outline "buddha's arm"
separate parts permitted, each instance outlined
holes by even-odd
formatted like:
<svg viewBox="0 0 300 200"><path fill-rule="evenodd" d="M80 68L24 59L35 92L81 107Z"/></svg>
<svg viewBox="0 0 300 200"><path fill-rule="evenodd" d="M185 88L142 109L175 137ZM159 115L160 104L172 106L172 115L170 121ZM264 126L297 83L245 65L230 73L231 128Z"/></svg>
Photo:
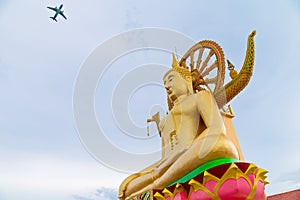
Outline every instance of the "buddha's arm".
<svg viewBox="0 0 300 200"><path fill-rule="evenodd" d="M198 110L206 126L206 128L194 141L192 145L194 146L198 146L198 155L201 160L207 160L214 159L214 156L222 156L226 157L227 156L231 157L238 158L236 147L234 145L226 136L226 129L218 107L213 95L206 91L202 91L197 94L197 104ZM215 153L211 154L214 150Z"/></svg>
<svg viewBox="0 0 300 200"><path fill-rule="evenodd" d="M173 153L168 157L166 158L154 168L153 168L152 172L152 176L155 180L156 179L162 176L165 172L178 158L179 157L187 150L185 149L180 149L182 150L178 150Z"/></svg>
<svg viewBox="0 0 300 200"><path fill-rule="evenodd" d="M221 117L219 109L215 100L213 96L210 92L206 91L202 91L196 94L197 100L196 99L197 104L197 108L206 126L206 129L199 136L203 136L207 134L217 134L221 133L225 134L227 132L226 131L222 117Z"/></svg>

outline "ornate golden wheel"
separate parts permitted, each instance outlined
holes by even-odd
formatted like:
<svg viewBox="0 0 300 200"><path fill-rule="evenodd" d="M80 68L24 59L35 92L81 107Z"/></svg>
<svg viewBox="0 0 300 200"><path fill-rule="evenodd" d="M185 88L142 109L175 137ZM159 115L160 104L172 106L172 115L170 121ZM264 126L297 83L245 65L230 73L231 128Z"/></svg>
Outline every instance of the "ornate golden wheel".
<svg viewBox="0 0 300 200"><path fill-rule="evenodd" d="M204 40L199 42L190 48L185 54L182 58L179 63L181 66L185 66L189 68L192 73L193 77L193 87L196 92L201 90L205 87L214 93L220 89L223 86L225 73L225 63L224 54L221 47L217 43L213 41L208 40Z"/></svg>

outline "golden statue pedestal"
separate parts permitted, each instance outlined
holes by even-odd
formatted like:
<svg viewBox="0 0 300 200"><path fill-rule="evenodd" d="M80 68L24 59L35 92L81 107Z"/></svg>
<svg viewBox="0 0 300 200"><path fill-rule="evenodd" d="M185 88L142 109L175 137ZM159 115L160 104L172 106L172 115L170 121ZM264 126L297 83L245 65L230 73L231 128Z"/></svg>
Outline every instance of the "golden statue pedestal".
<svg viewBox="0 0 300 200"><path fill-rule="evenodd" d="M265 187L267 183L265 174L266 176L267 171L258 167L252 163L242 162L232 159L225 158L208 162L194 170L174 183L163 189L159 190L152 190L132 198L132 200L266 200Z"/></svg>

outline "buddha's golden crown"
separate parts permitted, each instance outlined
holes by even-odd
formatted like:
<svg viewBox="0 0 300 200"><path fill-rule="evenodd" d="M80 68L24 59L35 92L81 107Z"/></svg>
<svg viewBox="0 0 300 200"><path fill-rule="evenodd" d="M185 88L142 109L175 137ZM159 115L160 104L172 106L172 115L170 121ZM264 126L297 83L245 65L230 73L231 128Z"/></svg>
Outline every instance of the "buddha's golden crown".
<svg viewBox="0 0 300 200"><path fill-rule="evenodd" d="M192 83L192 74L187 67L183 66L180 65L177 60L173 52L172 55L173 59L172 64L172 69L178 72L184 79L190 83Z"/></svg>

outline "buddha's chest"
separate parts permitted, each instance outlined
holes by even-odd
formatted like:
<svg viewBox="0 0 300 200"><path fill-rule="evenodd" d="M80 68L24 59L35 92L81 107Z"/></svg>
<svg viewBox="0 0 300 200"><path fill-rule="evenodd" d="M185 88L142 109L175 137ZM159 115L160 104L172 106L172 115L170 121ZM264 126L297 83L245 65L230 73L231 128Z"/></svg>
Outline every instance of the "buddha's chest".
<svg viewBox="0 0 300 200"><path fill-rule="evenodd" d="M180 126L185 125L183 124L188 123L196 120L199 115L196 102L195 102L194 98L187 98L186 100L179 104L179 103L174 105L173 107L169 112L164 118L160 124L160 130L163 132L169 132L174 130L174 129L178 130Z"/></svg>
<svg viewBox="0 0 300 200"><path fill-rule="evenodd" d="M162 135L162 139L165 147L171 151L177 148L183 147L192 141L197 131L198 122L200 116L195 102L191 101L186 101L179 104L175 105L169 113L163 119L160 124L160 128Z"/></svg>

